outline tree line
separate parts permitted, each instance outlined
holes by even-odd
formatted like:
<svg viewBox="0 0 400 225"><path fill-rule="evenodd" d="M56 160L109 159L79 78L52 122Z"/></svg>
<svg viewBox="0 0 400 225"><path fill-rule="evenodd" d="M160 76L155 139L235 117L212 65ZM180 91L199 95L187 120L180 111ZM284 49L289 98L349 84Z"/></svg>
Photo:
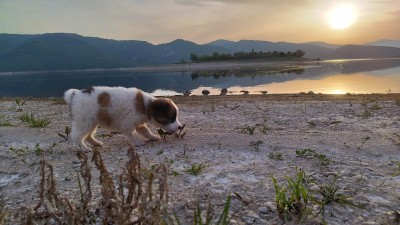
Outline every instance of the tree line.
<svg viewBox="0 0 400 225"><path fill-rule="evenodd" d="M290 51L286 52L271 51L265 52L261 51L257 52L253 50L250 52L242 52L244 51L233 53L234 54L226 53L222 53L214 52L213 54L209 55L199 55L195 53L191 53L190 58L191 62L199 62L210 61L225 60L246 59L252 59L273 58L279 57L294 58L302 58L305 54L306 53L302 50L297 50L293 52Z"/></svg>

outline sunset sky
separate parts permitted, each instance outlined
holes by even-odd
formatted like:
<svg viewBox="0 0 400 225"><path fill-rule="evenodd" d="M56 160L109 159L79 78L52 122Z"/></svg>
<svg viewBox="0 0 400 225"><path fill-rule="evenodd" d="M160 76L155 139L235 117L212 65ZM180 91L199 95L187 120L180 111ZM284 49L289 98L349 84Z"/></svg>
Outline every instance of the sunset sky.
<svg viewBox="0 0 400 225"><path fill-rule="evenodd" d="M121 40L144 40L156 44L169 42L175 39L180 38L201 44L220 39L226 39L236 41L244 39L293 42L297 43L313 41L321 41L336 44L360 44L381 39L391 39L400 40L400 0L351 0L345 1L321 0L191 0L0 0L0 33L31 34L51 33L56 32L75 33L85 36L91 36Z"/></svg>

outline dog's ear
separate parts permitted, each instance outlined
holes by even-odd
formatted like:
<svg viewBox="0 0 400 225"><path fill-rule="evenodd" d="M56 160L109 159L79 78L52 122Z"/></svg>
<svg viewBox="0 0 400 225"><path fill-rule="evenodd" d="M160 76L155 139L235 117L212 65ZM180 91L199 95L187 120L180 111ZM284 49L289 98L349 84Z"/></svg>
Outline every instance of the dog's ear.
<svg viewBox="0 0 400 225"><path fill-rule="evenodd" d="M166 124L173 123L176 119L177 111L171 100L163 98L161 98L154 100L150 105L147 114L149 120L153 117L155 121L163 125L168 125Z"/></svg>

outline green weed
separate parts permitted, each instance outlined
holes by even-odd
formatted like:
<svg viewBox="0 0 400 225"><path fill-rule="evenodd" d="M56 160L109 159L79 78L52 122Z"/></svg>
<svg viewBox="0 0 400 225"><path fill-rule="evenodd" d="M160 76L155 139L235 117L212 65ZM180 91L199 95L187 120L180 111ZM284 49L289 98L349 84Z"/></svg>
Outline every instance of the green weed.
<svg viewBox="0 0 400 225"><path fill-rule="evenodd" d="M42 148L41 149L38 142L35 147L35 151L34 149L36 155L42 155L44 151Z"/></svg>
<svg viewBox="0 0 400 225"><path fill-rule="evenodd" d="M313 157L317 159L318 159L318 163L319 167L321 167L329 165L331 161L325 154L320 154L315 152L315 150L309 149L304 149L302 150L296 150L296 155L299 157Z"/></svg>
<svg viewBox="0 0 400 225"><path fill-rule="evenodd" d="M394 176L399 176L400 174L400 163L397 163L397 166L396 171L391 175Z"/></svg>
<svg viewBox="0 0 400 225"><path fill-rule="evenodd" d="M329 165L331 161L325 154L314 154L314 157L318 159L318 163L319 167L321 167Z"/></svg>
<svg viewBox="0 0 400 225"><path fill-rule="evenodd" d="M15 100L15 101L17 105L17 110L15 111L20 112L24 111L23 110L23 107L26 102L27 101L23 101L18 98L16 99Z"/></svg>
<svg viewBox="0 0 400 225"><path fill-rule="evenodd" d="M15 154L19 156L27 154L29 150L28 147L22 148L18 148L10 147L9 150Z"/></svg>
<svg viewBox="0 0 400 225"><path fill-rule="evenodd" d="M331 206L330 215L333 216L334 206L336 204L338 204L343 207L346 206L350 206L359 208L363 208L359 206L350 201L350 197L340 193L340 190L337 184L338 176L336 175L333 180L333 181L327 184L320 185L318 190L317 193L319 196L319 198L314 198L314 202L318 204L320 208L320 209L317 214L317 215L321 214L323 217L325 212L325 208L329 205Z"/></svg>
<svg viewBox="0 0 400 225"><path fill-rule="evenodd" d="M184 171L187 173L191 175L197 176L201 174L200 173L204 170L205 167L206 169L206 165L201 163L200 164L196 164L196 163L191 165L191 168L190 168Z"/></svg>
<svg viewBox="0 0 400 225"><path fill-rule="evenodd" d="M295 216L299 222L306 218L310 213L310 211L307 207L308 202L312 197L309 190L306 187L304 183L306 177L305 172L301 170L297 172L295 179L289 177L285 177L287 184L280 185L274 177L273 174L271 177L273 184L275 192L275 198L277 210L280 216L285 222L292 220Z"/></svg>
<svg viewBox="0 0 400 225"><path fill-rule="evenodd" d="M269 126L268 128L266 124L258 124L256 125L260 131L264 134L268 133L266 132L270 130Z"/></svg>
<svg viewBox="0 0 400 225"><path fill-rule="evenodd" d="M12 122L6 121L0 121L0 126L5 127L9 126L13 126L14 125L10 123Z"/></svg>
<svg viewBox="0 0 400 225"><path fill-rule="evenodd" d="M172 170L172 175L175 176L179 176L180 175L179 172L178 172L174 170Z"/></svg>
<svg viewBox="0 0 400 225"><path fill-rule="evenodd" d="M35 128L43 128L50 124L50 121L47 119L36 119L32 113L30 114L25 113L18 117L21 121L27 123L30 127Z"/></svg>
<svg viewBox="0 0 400 225"><path fill-rule="evenodd" d="M279 152L272 152L267 156L271 159L279 160L283 160L284 156L283 157L283 153Z"/></svg>
<svg viewBox="0 0 400 225"><path fill-rule="evenodd" d="M313 156L315 154L315 150L309 149L305 149L301 150L296 150L296 154L298 157Z"/></svg>
<svg viewBox="0 0 400 225"><path fill-rule="evenodd" d="M213 211L213 207L209 203L205 213L205 217L203 217L204 214L199 203L198 203L193 215L193 225L226 225L230 224L231 217L229 217L229 209L231 205L231 197L229 194L228 196L222 212L219 216L216 216ZM162 221L161 225L180 225L181 223L176 213L173 213L173 217L165 211L165 213L164 211L165 217Z"/></svg>
<svg viewBox="0 0 400 225"><path fill-rule="evenodd" d="M243 127L243 131L249 133L250 135L254 135L254 132L256 128L256 126L252 126L246 125L244 129Z"/></svg>

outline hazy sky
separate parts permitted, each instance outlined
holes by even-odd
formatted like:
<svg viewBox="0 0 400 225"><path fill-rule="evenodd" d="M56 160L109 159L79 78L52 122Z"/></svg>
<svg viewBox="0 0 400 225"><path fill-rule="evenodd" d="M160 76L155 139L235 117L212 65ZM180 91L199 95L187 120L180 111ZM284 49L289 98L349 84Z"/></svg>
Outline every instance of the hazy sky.
<svg viewBox="0 0 400 225"><path fill-rule="evenodd" d="M189 40L201 44L220 39L226 39L236 41L244 39L295 42L322 41L335 44L360 44L379 39L395 39L400 40L400 0L349 0L345 1L325 0L0 0L0 33L35 34L57 32L75 33L85 36L91 36L122 40L144 40L155 44L169 42L178 38ZM339 6L351 10L353 23L346 29L337 30L331 27L327 18L331 11ZM339 14L335 17L346 17Z"/></svg>

